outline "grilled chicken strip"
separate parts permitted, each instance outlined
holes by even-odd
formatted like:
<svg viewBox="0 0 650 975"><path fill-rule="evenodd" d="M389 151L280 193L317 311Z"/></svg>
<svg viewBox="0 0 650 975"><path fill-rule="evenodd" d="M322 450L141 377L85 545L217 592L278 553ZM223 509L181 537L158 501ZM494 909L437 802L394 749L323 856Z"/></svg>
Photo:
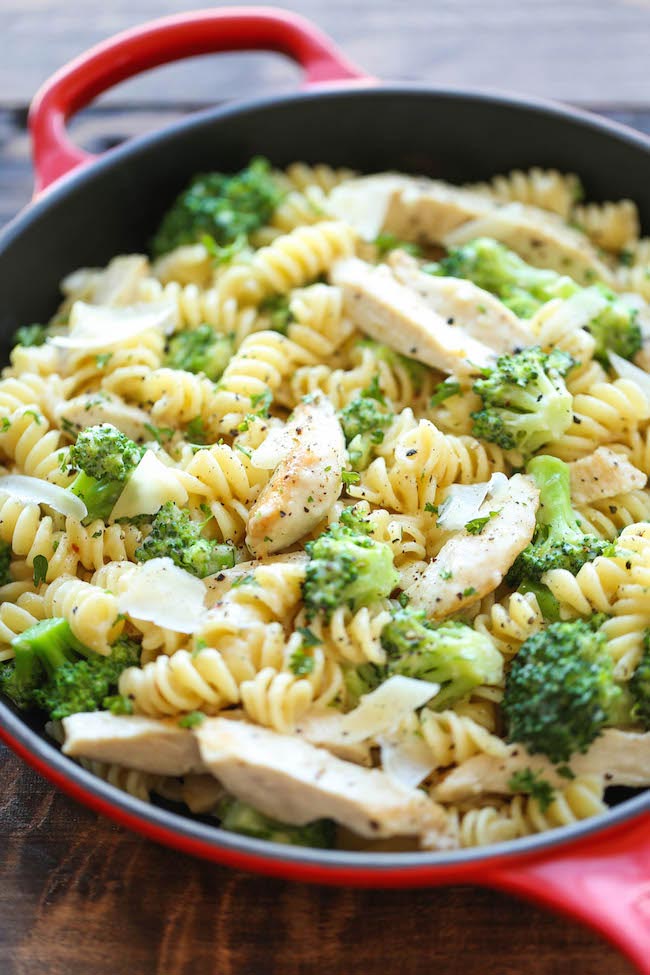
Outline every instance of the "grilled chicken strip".
<svg viewBox="0 0 650 975"><path fill-rule="evenodd" d="M427 307L442 317L448 324L461 328L469 335L499 353L512 353L517 349L535 345L537 340L525 323L521 320L495 296L467 280L450 277L439 277L422 272L416 261L404 251L396 250L389 256L389 264L397 280L419 296Z"/></svg>
<svg viewBox="0 0 650 975"><path fill-rule="evenodd" d="M401 572L402 585L414 608L424 610L428 617L440 619L476 601L496 589L519 554L531 540L535 529L535 515L538 505L539 492L531 479L524 475L515 475L509 480L507 493L503 500L488 499L479 510L479 517L487 515L496 508L498 513L490 519L480 534L471 534L465 530L454 535L442 548L437 557L427 564L422 562L412 564Z"/></svg>
<svg viewBox="0 0 650 975"><path fill-rule="evenodd" d="M409 288L398 282L385 265L373 266L355 257L337 262L331 271L331 281L342 288L346 313L359 328L374 339L389 346L400 353L448 373L475 372L494 363L495 353L491 348L473 338L462 329L451 326L441 315L429 308L422 299Z"/></svg>
<svg viewBox="0 0 650 975"><path fill-rule="evenodd" d="M192 772L205 771L196 740L190 730L179 727L177 719L155 719L133 715L114 715L108 712L76 713L64 719L65 742L62 749L65 754L74 757L82 757L109 763L116 762L130 768L161 775L178 776Z"/></svg>
<svg viewBox="0 0 650 975"><path fill-rule="evenodd" d="M485 755L474 756L451 771L435 789L435 798L442 802L458 802L483 794L509 795L511 791L509 784L513 774L529 768L554 787L560 788L566 785L567 779L557 774L555 765L543 756L529 754L523 745L516 744L509 747L508 754L502 757ZM639 788L650 785L650 733L640 733L608 728L590 747L586 753L573 756L568 764L576 776L597 774L604 776L607 785L622 785Z"/></svg>
<svg viewBox="0 0 650 975"><path fill-rule="evenodd" d="M591 454L579 460L569 463L572 501L577 504L587 504L594 501L645 487L647 480L646 474L634 467L625 455L619 454L606 447L600 447Z"/></svg>
<svg viewBox="0 0 650 975"><path fill-rule="evenodd" d="M346 456L344 435L333 407L328 399L321 398L297 405L286 431L289 448L277 466L271 478L250 510L246 543L253 556L263 557L288 547L315 527L337 499L341 488L341 475Z"/></svg>
<svg viewBox="0 0 650 975"><path fill-rule="evenodd" d="M598 279L610 283L612 276L606 265L601 261L595 248L585 236L562 222L559 218L542 210L516 203L494 208L491 212L468 221L447 234L443 242L448 249L468 242L478 237L494 238L513 250L533 266L551 269L570 276L581 284L587 285Z"/></svg>
<svg viewBox="0 0 650 975"><path fill-rule="evenodd" d="M324 749L315 747L302 740L243 722L214 718L205 721L195 729L203 761L229 792L269 816L284 822L301 825L322 817L329 817L363 836L377 838L399 835L423 837L427 845L450 845L444 811L420 790L401 786L380 770L363 768L335 757Z"/></svg>

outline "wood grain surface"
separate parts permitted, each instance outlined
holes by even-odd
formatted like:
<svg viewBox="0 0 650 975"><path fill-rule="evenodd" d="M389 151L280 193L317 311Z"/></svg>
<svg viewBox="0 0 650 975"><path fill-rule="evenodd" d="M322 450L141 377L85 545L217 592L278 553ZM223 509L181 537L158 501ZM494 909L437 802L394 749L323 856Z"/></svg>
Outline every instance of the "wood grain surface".
<svg viewBox="0 0 650 975"><path fill-rule="evenodd" d="M0 746L0 975L394 975L631 975L632 967L588 929L497 892L465 888L406 891L354 891L290 884L221 869L152 844L100 818L59 794ZM435 83L497 86L580 103L650 133L650 0L419 0L403 4L382 0L289 0L285 5L317 20L364 68L385 78L418 78ZM32 183L25 123L27 104L36 87L64 61L109 34L146 19L201 5L197 0L10 0L0 0L0 227L28 201ZM129 137L167 123L189 110L228 97L285 89L295 84L296 71L278 56L235 55L216 59L198 59L122 86L74 122L74 136L90 150L101 151Z"/></svg>

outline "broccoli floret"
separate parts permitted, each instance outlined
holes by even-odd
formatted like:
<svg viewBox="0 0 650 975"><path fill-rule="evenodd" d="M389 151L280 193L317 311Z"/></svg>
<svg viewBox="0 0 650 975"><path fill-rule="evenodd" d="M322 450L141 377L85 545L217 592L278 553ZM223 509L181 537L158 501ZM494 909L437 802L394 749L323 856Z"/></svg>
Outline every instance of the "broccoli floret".
<svg viewBox="0 0 650 975"><path fill-rule="evenodd" d="M374 446L383 442L385 428L390 425L394 415L385 410L375 397L370 395L368 390L364 390L361 395L348 404L338 415L346 440L350 462L355 471L365 469L370 461Z"/></svg>
<svg viewBox="0 0 650 975"><path fill-rule="evenodd" d="M566 298L580 290L579 286L570 278L547 269L538 269L528 264L515 253L492 238L478 238L452 250L439 262L425 266L424 270L431 274L466 278L498 297L520 317L530 318L542 304L556 297Z"/></svg>
<svg viewBox="0 0 650 975"><path fill-rule="evenodd" d="M629 307L610 290L603 286L598 286L598 290L608 299L608 306L584 327L591 333L596 343L594 355L603 365L609 366L608 352L613 352L626 359L632 359L640 349L642 344L642 334L638 320L638 309Z"/></svg>
<svg viewBox="0 0 650 975"><path fill-rule="evenodd" d="M226 830L269 841L284 844L329 849L335 847L336 827L332 820L324 819L316 820L303 826L287 824L271 819L245 803L234 798L226 797L218 804L217 811L221 827Z"/></svg>
<svg viewBox="0 0 650 975"><path fill-rule="evenodd" d="M29 325L23 326L17 329L13 337L13 344L28 347L33 347L42 346L45 342L48 336L48 326L34 323Z"/></svg>
<svg viewBox="0 0 650 975"><path fill-rule="evenodd" d="M152 254L157 257L181 245L195 243L205 235L212 237L218 247L224 247L240 238L244 238L267 222L283 195L272 174L270 163L262 158L256 158L240 172L230 175L215 172L195 176L164 216L159 228L152 241Z"/></svg>
<svg viewBox="0 0 650 975"><path fill-rule="evenodd" d="M575 575L586 562L592 561L598 556L613 551L612 543L581 531L578 517L571 507L569 467L562 461L552 456L540 455L530 461L526 469L535 482L540 492L539 506L536 515L536 528L533 540L520 554L507 574L506 581L516 587L522 580L537 582L549 570L559 568L565 569Z"/></svg>
<svg viewBox="0 0 650 975"><path fill-rule="evenodd" d="M466 695L479 684L499 684L503 674L503 658L489 637L460 622L448 621L438 624L428 623L422 613L407 608L396 611L393 618L382 630L381 643L387 654L386 675L391 676L396 674L441 684L441 688L431 704L437 710L443 710Z"/></svg>
<svg viewBox="0 0 650 975"><path fill-rule="evenodd" d="M402 250L415 257L419 257L422 253L422 249L417 243L405 241L390 233L382 233L377 236L373 242L376 249L378 258L383 257L396 249Z"/></svg>
<svg viewBox="0 0 650 975"><path fill-rule="evenodd" d="M544 630L527 638L514 660L506 680L503 709L508 725L508 741L523 743L531 753L543 753L554 763L567 762L574 753L585 752L607 724L617 720L623 697L622 689L614 683L612 657L607 653L604 633L598 629L604 617L597 616L588 621L582 620L552 623Z"/></svg>
<svg viewBox="0 0 650 975"><path fill-rule="evenodd" d="M75 444L69 449L68 462L70 469L80 471L69 489L85 502L88 512L87 521L97 518L105 519L109 516L128 479L144 455L144 448L136 444L113 425L106 423L90 427L80 433Z"/></svg>
<svg viewBox="0 0 650 975"><path fill-rule="evenodd" d="M12 549L10 545L4 541L0 541L0 586L4 586L12 581L12 577L10 569L12 558Z"/></svg>
<svg viewBox="0 0 650 975"><path fill-rule="evenodd" d="M571 423L573 398L566 388L563 378L575 363L570 355L557 349L547 354L538 347L531 347L510 355L503 355L498 358L494 368L485 370L484 376L474 383L473 388L483 401L483 408L473 414L473 435L493 442L505 449L518 449L524 456L533 453L543 445L560 437Z"/></svg>
<svg viewBox="0 0 650 975"><path fill-rule="evenodd" d="M560 606L558 601L549 589L541 583L532 581L527 579L521 582L518 589L519 593L524 594L531 592L536 596L537 602L543 617L546 621L555 622L560 619Z"/></svg>
<svg viewBox="0 0 650 975"><path fill-rule="evenodd" d="M97 710L106 705L106 700L116 687L120 674L125 668L138 664L140 648L136 642L126 639L117 640L109 656L97 655L75 638L66 619L54 618L37 623L12 641L15 654L14 660L6 666L0 677L0 688L21 708L36 707L49 713L51 719L60 719L74 713Z"/></svg>
<svg viewBox="0 0 650 975"><path fill-rule="evenodd" d="M646 730L650 730L650 630L646 630L644 635L642 656L629 682L629 690L632 700L632 716Z"/></svg>
<svg viewBox="0 0 650 975"><path fill-rule="evenodd" d="M229 336L217 334L209 324L204 323L195 329L177 333L171 338L165 360L165 366L194 373L202 373L215 383L221 376L233 355L234 347L232 340Z"/></svg>
<svg viewBox="0 0 650 975"><path fill-rule="evenodd" d="M392 549L386 544L369 538L370 524L353 510L342 513L340 522L332 525L315 540L307 543L305 549L309 557L303 589L303 596L308 618L312 618L321 611L327 619L334 609L341 605L347 605L354 610L388 596L399 582L399 575L394 567Z"/></svg>
<svg viewBox="0 0 650 975"><path fill-rule="evenodd" d="M156 558L167 557L171 558L174 564L200 578L204 578L224 569L233 567L235 563L235 547L228 543L220 543L203 537L201 533L202 524L192 520L188 512L180 509L172 502L166 502L153 519L151 532L135 552L136 558L142 562Z"/></svg>

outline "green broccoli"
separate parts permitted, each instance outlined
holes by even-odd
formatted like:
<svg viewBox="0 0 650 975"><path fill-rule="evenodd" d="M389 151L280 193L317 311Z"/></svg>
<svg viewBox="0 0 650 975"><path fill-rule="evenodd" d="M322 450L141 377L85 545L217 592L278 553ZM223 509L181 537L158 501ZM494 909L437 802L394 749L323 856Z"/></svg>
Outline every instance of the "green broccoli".
<svg viewBox="0 0 650 975"><path fill-rule="evenodd" d="M5 542L0 540L0 586L4 586L8 584L12 581L12 577L10 568L12 559L12 546Z"/></svg>
<svg viewBox="0 0 650 975"><path fill-rule="evenodd" d="M575 363L570 355L558 349L546 354L538 347L531 347L510 355L501 355L493 368L485 370L483 376L474 383L473 388L483 401L483 409L472 414L474 436L496 443L504 449L517 449L524 455L531 454L547 443L559 439L571 423L573 398L566 388L563 378Z"/></svg>
<svg viewBox="0 0 650 975"><path fill-rule="evenodd" d="M400 249L415 257L419 257L422 253L422 249L417 243L405 241L390 233L381 233L375 238L373 242L377 252L377 257L381 258L388 254L396 249Z"/></svg>
<svg viewBox="0 0 650 975"><path fill-rule="evenodd" d="M229 543L219 543L201 536L202 524L191 519L189 512L179 509L175 503L167 502L161 508L153 520L150 534L145 538L141 546L135 552L136 559L142 562L156 558L167 557L171 558L174 564L201 579L227 568L233 567L235 563L235 547Z"/></svg>
<svg viewBox="0 0 650 975"><path fill-rule="evenodd" d="M45 342L48 336L48 326L34 323L29 325L19 327L14 334L13 339L13 344L28 347L33 347L42 346Z"/></svg>
<svg viewBox="0 0 650 975"><path fill-rule="evenodd" d="M598 285L597 289L608 301L606 308L587 324L584 329L594 337L596 344L593 356L605 366L609 365L608 352L613 352L626 359L632 359L640 349L642 344L642 334L638 320L638 309L632 308L613 292L604 286Z"/></svg>
<svg viewBox="0 0 650 975"><path fill-rule="evenodd" d="M290 825L271 819L247 804L235 798L227 797L220 802L217 808L217 815L223 829L275 843L329 849L335 847L336 827L332 820L324 819L317 820L302 826Z"/></svg>
<svg viewBox="0 0 650 975"><path fill-rule="evenodd" d="M507 676L502 706L507 721L509 741L523 743L531 753L542 753L555 763L567 762L576 752L585 752L607 724L618 723L624 696L620 687L614 683L612 658L607 652L604 634L599 629L604 617L596 616L589 620L551 623L546 629L528 638L523 644L514 660Z"/></svg>
<svg viewBox="0 0 650 975"><path fill-rule="evenodd" d="M269 162L262 158L255 158L240 172L230 175L214 172L195 176L164 216L151 244L152 254L157 257L181 245L195 243L208 234L218 247L223 247L249 235L267 222L280 201L283 194L273 176Z"/></svg>
<svg viewBox="0 0 650 975"><path fill-rule="evenodd" d="M0 676L0 689L21 708L36 707L49 713L51 719L60 719L74 713L97 710L104 706L124 669L139 664L140 645L128 639L120 639L114 645L110 655L104 656L95 653L77 640L65 619L53 618L39 622L14 639L12 643L15 653L15 659L5 666Z"/></svg>
<svg viewBox="0 0 650 975"><path fill-rule="evenodd" d="M179 332L172 336L165 359L165 366L193 373L202 373L215 383L221 376L235 351L231 336L217 334L209 324L205 323L195 329Z"/></svg>
<svg viewBox="0 0 650 975"><path fill-rule="evenodd" d="M533 540L518 556L505 578L509 585L518 586L521 581L539 582L544 573L552 569L560 568L565 569L575 575L586 562L590 562L598 556L613 551L612 543L581 531L578 517L571 506L569 466L557 458L545 455L538 455L529 462L525 471L532 477L540 492L539 506L536 515L536 528Z"/></svg>
<svg viewBox="0 0 650 975"><path fill-rule="evenodd" d="M642 656L629 682L629 690L632 700L632 715L635 720L642 725L644 729L650 731L650 629L647 629L644 634Z"/></svg>
<svg viewBox="0 0 650 975"><path fill-rule="evenodd" d="M364 391L339 412L339 417L346 441L350 462L355 471L365 469L370 461L374 446L383 442L385 428L390 425L394 415L382 408L382 405L368 389Z"/></svg>
<svg viewBox="0 0 650 975"><path fill-rule="evenodd" d="M503 677L503 659L490 638L461 622L445 621L439 624L427 622L423 613L407 608L396 611L392 620L386 624L381 633L381 643L387 654L386 676L401 675L440 684L441 688L431 704L437 710L443 710L468 694L477 686L483 684L498 684Z"/></svg>
<svg viewBox="0 0 650 975"><path fill-rule="evenodd" d="M471 280L478 286L496 295L519 317L530 318L541 305L556 297L567 298L581 289L570 277L562 276L551 270L536 268L528 264L514 252L492 238L478 238L451 251L437 263L426 265L422 268L430 274L465 278Z"/></svg>
<svg viewBox="0 0 650 975"><path fill-rule="evenodd" d="M518 592L522 594L530 593L534 593L540 610L544 619L550 622L557 622L560 618L560 606L558 601L549 589L541 583L526 579L522 581L518 588Z"/></svg>
<svg viewBox="0 0 650 975"><path fill-rule="evenodd" d="M370 524L352 509L342 513L340 522L332 525L315 540L307 543L305 549L309 557L303 589L303 595L308 618L312 618L321 611L327 619L334 609L341 605L347 605L354 609L370 604L389 595L399 582L399 576L393 564L393 554L390 547L369 537Z"/></svg>
<svg viewBox="0 0 650 975"><path fill-rule="evenodd" d="M68 468L80 471L70 486L70 490L85 502L88 512L86 522L97 518L106 519L112 510L128 479L144 455L145 449L134 442L109 422L90 427L80 433L75 444L69 448Z"/></svg>

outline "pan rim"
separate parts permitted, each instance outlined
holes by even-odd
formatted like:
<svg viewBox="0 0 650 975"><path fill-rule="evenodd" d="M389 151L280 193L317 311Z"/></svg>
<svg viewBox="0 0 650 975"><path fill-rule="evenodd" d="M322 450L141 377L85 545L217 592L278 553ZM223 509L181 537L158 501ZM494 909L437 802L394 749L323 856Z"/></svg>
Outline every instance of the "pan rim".
<svg viewBox="0 0 650 975"><path fill-rule="evenodd" d="M319 870L319 882L337 882L337 873L369 874L365 880L381 882L383 877L398 871L405 876L426 870L425 882L435 882L435 874L467 866L502 861L512 862L546 851L553 853L588 836L612 829L650 809L650 789L599 816L540 834L487 847L450 851L423 851L399 853L377 853L292 847L234 834L132 797L73 763L0 700L0 733L11 749L32 757L39 772L46 775L45 766L56 774L56 784L88 806L101 802L105 815L118 814L142 826L158 829L156 838L174 847L193 842L202 848L202 855L218 861L218 853L247 856L258 869L284 866ZM645 152L650 157L650 137L624 125L579 108L540 98L524 96L498 89L388 82L366 87L349 83L319 86L309 90L260 97L196 111L153 132L140 135L111 150L87 166L66 174L14 217L0 232L0 258L17 237L43 214L62 204L82 185L87 184L134 155L173 140L186 131L219 120L304 101L338 101L353 96L370 100L394 96L485 102L561 119L585 129L594 130Z"/></svg>

